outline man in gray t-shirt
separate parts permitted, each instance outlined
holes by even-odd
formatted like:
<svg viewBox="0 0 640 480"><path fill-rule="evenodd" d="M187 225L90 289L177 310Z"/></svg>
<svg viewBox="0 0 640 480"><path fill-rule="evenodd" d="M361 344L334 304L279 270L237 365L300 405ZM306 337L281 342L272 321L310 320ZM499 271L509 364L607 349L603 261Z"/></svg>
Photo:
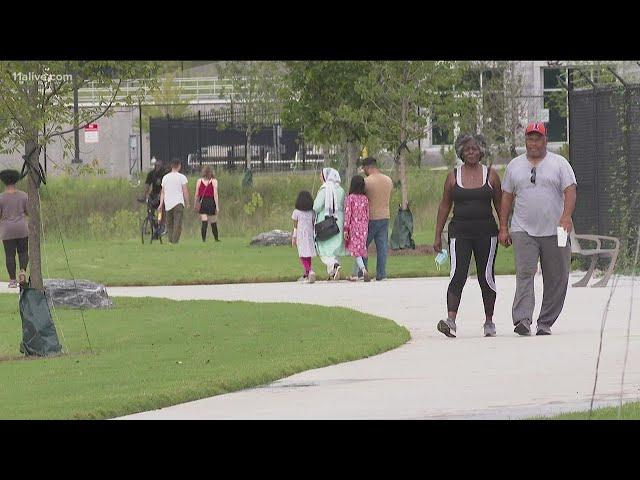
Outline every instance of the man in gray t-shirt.
<svg viewBox="0 0 640 480"><path fill-rule="evenodd" d="M576 179L572 168L564 157L547 151L546 128L542 122L528 124L525 135L526 153L513 159L507 167L502 186L503 194L501 206L499 241L504 247L514 244L516 269L516 291L512 311L514 331L521 335L530 335L532 320L535 305L534 278L539 260L542 268L544 289L542 306L537 323L537 335L549 335L553 325L562 310L567 291L571 257L571 248L569 240L566 247L559 247L557 241L557 227L561 226L569 234L573 228L572 217L576 200ZM515 196L515 202L510 232L507 223Z"/></svg>

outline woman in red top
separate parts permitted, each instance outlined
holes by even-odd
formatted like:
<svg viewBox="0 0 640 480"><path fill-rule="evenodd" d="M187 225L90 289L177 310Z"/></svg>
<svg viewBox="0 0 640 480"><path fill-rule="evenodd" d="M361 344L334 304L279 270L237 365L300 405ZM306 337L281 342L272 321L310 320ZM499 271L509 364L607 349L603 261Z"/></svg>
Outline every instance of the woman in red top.
<svg viewBox="0 0 640 480"><path fill-rule="evenodd" d="M207 224L211 222L211 228L216 242L219 241L217 225L217 213L219 212L218 189L218 183L210 166L205 166L202 171L202 176L197 182L195 191L194 208L199 214L202 223L201 230L202 240L206 242Z"/></svg>

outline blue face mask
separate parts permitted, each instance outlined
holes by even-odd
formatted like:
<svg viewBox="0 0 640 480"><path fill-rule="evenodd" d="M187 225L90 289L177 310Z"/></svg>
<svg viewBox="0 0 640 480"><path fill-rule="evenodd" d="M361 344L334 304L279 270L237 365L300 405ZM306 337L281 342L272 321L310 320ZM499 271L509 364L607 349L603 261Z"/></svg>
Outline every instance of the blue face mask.
<svg viewBox="0 0 640 480"><path fill-rule="evenodd" d="M445 263L448 257L448 253L446 249L442 249L442 251L437 254L435 258L436 267L439 272L439 269L440 271L441 265Z"/></svg>

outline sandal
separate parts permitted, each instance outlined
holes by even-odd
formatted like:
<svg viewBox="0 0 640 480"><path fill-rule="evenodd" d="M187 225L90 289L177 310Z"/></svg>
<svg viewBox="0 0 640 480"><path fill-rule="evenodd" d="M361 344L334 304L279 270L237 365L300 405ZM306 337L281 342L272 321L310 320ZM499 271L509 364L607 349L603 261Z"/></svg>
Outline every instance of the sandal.
<svg viewBox="0 0 640 480"><path fill-rule="evenodd" d="M370 276L367 270L368 269L363 269L363 274L364 282L370 282Z"/></svg>

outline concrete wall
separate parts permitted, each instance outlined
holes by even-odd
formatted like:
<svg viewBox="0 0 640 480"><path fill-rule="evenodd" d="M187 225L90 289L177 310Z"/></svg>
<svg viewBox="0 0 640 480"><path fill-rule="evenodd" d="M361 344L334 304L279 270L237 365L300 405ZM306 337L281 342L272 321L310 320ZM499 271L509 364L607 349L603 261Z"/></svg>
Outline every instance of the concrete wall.
<svg viewBox="0 0 640 480"><path fill-rule="evenodd" d="M208 62L193 61L191 62L184 62L184 69L181 74L185 77L214 77L218 76L218 72L217 63L212 61Z"/></svg>
<svg viewBox="0 0 640 480"><path fill-rule="evenodd" d="M84 131L80 131L80 159L87 165L97 159L99 167L106 170L106 175L112 177L127 177L129 173L130 158L129 145L129 135L138 135L139 132L134 123L138 117L138 107L133 108L120 108L115 110L111 116L102 118L96 121L98 125L99 143L84 143ZM73 133L61 137L56 137L53 143L47 146L47 175L57 175L61 173L64 167L70 165L73 154L74 136ZM9 155L0 153L0 164L4 168L21 168L22 164L21 155L25 152L22 147L19 153ZM150 166L149 148L149 134L143 134L143 170L148 170ZM138 149L135 171L139 170L139 151ZM63 147L67 142L72 148L65 153ZM40 161L44 168L45 163L43 151Z"/></svg>

